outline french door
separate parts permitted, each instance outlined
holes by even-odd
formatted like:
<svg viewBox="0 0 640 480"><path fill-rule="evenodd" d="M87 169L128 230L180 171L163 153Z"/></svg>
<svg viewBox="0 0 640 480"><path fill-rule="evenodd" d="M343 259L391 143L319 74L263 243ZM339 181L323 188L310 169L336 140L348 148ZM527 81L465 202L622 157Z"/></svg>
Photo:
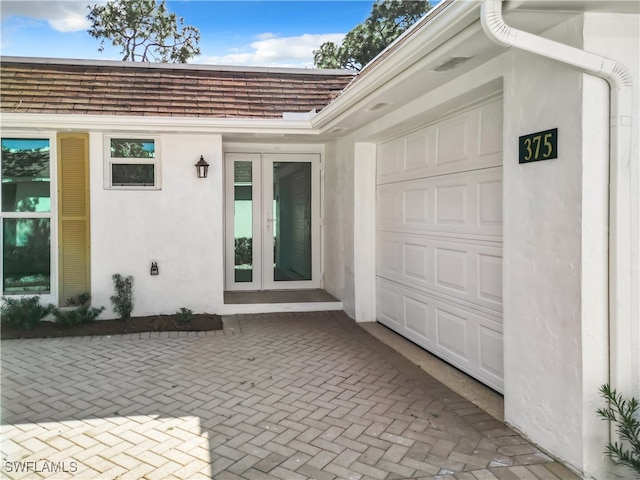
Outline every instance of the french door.
<svg viewBox="0 0 640 480"><path fill-rule="evenodd" d="M319 270L319 239L320 225L319 218L320 154L278 154L226 153L225 158L226 221L226 262L225 273L227 290L264 290L314 288L320 287Z"/></svg>

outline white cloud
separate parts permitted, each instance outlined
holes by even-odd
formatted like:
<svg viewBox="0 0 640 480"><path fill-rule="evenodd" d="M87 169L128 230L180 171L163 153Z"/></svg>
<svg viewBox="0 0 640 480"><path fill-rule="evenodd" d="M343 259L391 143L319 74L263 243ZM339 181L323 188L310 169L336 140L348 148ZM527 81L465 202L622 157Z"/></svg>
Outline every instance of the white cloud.
<svg viewBox="0 0 640 480"><path fill-rule="evenodd" d="M267 32L263 33L262 33L255 36L256 39L261 41L263 40L267 40L277 38L277 35L273 33Z"/></svg>
<svg viewBox="0 0 640 480"><path fill-rule="evenodd" d="M68 0L70 1L47 0L35 1L30 0L24 1L2 0L1 11L3 21L13 16L18 16L47 21L51 28L57 31L64 32L71 32L85 30L91 25L86 18L88 11L87 6L90 2ZM105 3L102 1L94 1L90 4L101 3Z"/></svg>
<svg viewBox="0 0 640 480"><path fill-rule="evenodd" d="M329 41L336 43L341 42L345 34L340 33L334 34L305 34L293 37L277 37L269 32L256 36L257 40L241 50L236 49L222 56L206 55L198 57L194 62L216 65L264 66L279 67L313 67L313 51L318 49L322 43Z"/></svg>

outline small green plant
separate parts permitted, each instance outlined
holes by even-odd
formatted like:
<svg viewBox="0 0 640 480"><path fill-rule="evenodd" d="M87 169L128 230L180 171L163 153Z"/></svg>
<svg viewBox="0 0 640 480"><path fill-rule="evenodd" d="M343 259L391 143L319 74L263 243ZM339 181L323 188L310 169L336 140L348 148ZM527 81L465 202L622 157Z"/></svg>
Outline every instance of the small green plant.
<svg viewBox="0 0 640 480"><path fill-rule="evenodd" d="M132 276L128 276L124 277L118 273L111 276L114 284L115 295L110 297L114 312L119 315L122 320L129 321L133 310L133 284L134 280Z"/></svg>
<svg viewBox="0 0 640 480"><path fill-rule="evenodd" d="M185 324L190 322L193 318L193 311L187 308L183 307L181 307L177 313L176 311L176 319L177 323L181 324Z"/></svg>
<svg viewBox="0 0 640 480"><path fill-rule="evenodd" d="M10 327L31 330L47 315L51 312L54 307L52 304L45 306L41 305L39 296L31 297L9 298L2 297L4 303L0 309L0 317L2 325Z"/></svg>
<svg viewBox="0 0 640 480"><path fill-rule="evenodd" d="M639 401L634 397L626 399L614 389L612 390L609 384L604 384L599 389L601 396L607 400L607 408L598 408L597 412L599 416L614 423L616 432L623 442L619 443L616 441L607 445L604 452L617 463L625 465L633 469L636 473L640 474L640 418Z"/></svg>
<svg viewBox="0 0 640 480"><path fill-rule="evenodd" d="M91 296L87 292L74 297L69 298L66 303L67 306L76 306L77 308L64 310L56 308L53 309L53 314L56 322L66 327L69 327L80 324L89 323L97 319L97 318L105 309L105 307L95 308L90 305Z"/></svg>
<svg viewBox="0 0 640 480"><path fill-rule="evenodd" d="M83 306L89 304L90 304L91 297L89 293L85 292L78 295L77 296L68 298L66 302L66 306Z"/></svg>

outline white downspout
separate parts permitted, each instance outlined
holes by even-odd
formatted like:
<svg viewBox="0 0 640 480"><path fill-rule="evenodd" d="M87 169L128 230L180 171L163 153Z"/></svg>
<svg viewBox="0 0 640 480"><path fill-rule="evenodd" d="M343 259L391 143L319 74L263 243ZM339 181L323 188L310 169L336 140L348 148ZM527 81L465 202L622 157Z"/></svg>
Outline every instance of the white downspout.
<svg viewBox="0 0 640 480"><path fill-rule="evenodd" d="M631 165L631 138L633 83L632 76L625 66L613 60L573 47L510 27L504 21L502 15L502 0L483 0L481 17L483 29L490 39L503 46L513 47L573 66L606 80L610 86L610 152L609 259L609 366L610 384L629 397L634 391L634 369L631 345L633 319L638 319L631 292L638 288L638 242L633 242L632 218L638 218L638 207L633 200L633 174L635 170Z"/></svg>

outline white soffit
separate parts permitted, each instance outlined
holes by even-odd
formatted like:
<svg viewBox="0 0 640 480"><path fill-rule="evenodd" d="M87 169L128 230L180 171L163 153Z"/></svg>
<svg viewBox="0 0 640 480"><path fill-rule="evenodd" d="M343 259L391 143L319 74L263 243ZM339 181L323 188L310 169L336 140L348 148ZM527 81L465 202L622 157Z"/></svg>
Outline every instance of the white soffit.
<svg viewBox="0 0 640 480"><path fill-rule="evenodd" d="M454 1L436 15L419 30L415 32L390 55L348 87L345 92L317 115L310 123L320 129L323 135L338 136L366 125L381 115L415 100L416 97L447 83L464 73L468 72L505 52L506 48L498 46L488 39L481 28L479 18L481 1ZM534 34L540 34L584 11L606 11L637 12L640 2L632 1L620 1L602 2L574 0L505 1L505 18L513 25ZM457 57L468 57L469 60L450 70L439 72L433 71L442 63ZM377 111L370 108L379 104L390 104L389 108Z"/></svg>

